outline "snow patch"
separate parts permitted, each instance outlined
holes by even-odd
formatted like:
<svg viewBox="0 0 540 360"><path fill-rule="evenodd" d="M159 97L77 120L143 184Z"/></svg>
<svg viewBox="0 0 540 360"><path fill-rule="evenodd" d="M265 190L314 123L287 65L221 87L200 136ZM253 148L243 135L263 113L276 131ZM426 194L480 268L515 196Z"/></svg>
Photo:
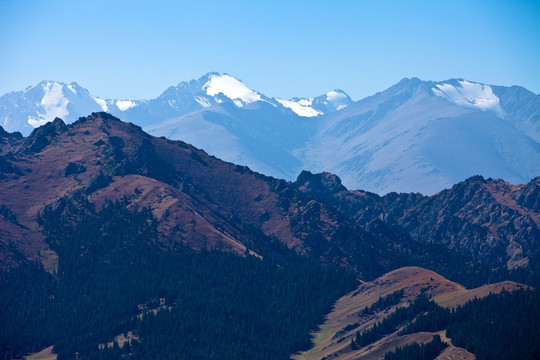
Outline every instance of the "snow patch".
<svg viewBox="0 0 540 360"><path fill-rule="evenodd" d="M461 85L457 87L450 84L438 84L432 90L435 95L442 97L451 102L459 106L470 108L474 108L483 111L489 111L494 112L499 118L504 118L505 114L500 105L499 99L493 92L491 86L469 82L465 80L460 80L457 82Z"/></svg>
<svg viewBox="0 0 540 360"><path fill-rule="evenodd" d="M106 101L98 98L91 95L89 96L101 107L104 112L108 111L108 107Z"/></svg>
<svg viewBox="0 0 540 360"><path fill-rule="evenodd" d="M74 85L67 85L68 89L70 90L75 94L77 94L77 92L73 86Z"/></svg>
<svg viewBox="0 0 540 360"><path fill-rule="evenodd" d="M211 105L208 99L204 98L200 96L197 96L195 99L199 104L205 108L210 107Z"/></svg>
<svg viewBox="0 0 540 360"><path fill-rule="evenodd" d="M336 110L338 111L348 106L347 102L348 98L345 94L335 91L331 91L326 94L326 103L330 102L329 103L333 104Z"/></svg>
<svg viewBox="0 0 540 360"><path fill-rule="evenodd" d="M347 97L345 94L334 91L331 91L326 94L326 100L330 102L334 102L341 101L345 99L347 99Z"/></svg>
<svg viewBox="0 0 540 360"><path fill-rule="evenodd" d="M133 101L125 100L118 100L116 103L116 105L120 111L125 111L135 106L136 105ZM101 104L100 105L101 107Z"/></svg>
<svg viewBox="0 0 540 360"><path fill-rule="evenodd" d="M221 93L232 100L239 100L243 103L242 105L261 100L261 96L257 93L238 80L228 75L211 75L209 81L203 85L202 89L205 90L207 95L214 96ZM238 106L238 102L234 103Z"/></svg>
<svg viewBox="0 0 540 360"><path fill-rule="evenodd" d="M29 116L27 122L32 126L35 128L36 128L45 124L48 122L53 121L51 120L47 120L43 118L37 118Z"/></svg>
<svg viewBox="0 0 540 360"><path fill-rule="evenodd" d="M290 109L298 115L304 117L313 117L321 115L323 113L311 107L310 107L312 103L312 99L302 99L298 101L292 101L280 99L275 100L283 106Z"/></svg>
<svg viewBox="0 0 540 360"><path fill-rule="evenodd" d="M301 99L297 101L296 102L301 105L304 106L308 107L312 106L313 100L313 98L309 98L305 99Z"/></svg>
<svg viewBox="0 0 540 360"><path fill-rule="evenodd" d="M27 121L31 126L36 127L40 126L55 119L57 117L66 119L64 118L70 113L67 109L67 105L70 101L63 95L63 87L60 83L48 82L43 85L44 95L39 104L44 111L44 113L38 113L38 117L29 116Z"/></svg>

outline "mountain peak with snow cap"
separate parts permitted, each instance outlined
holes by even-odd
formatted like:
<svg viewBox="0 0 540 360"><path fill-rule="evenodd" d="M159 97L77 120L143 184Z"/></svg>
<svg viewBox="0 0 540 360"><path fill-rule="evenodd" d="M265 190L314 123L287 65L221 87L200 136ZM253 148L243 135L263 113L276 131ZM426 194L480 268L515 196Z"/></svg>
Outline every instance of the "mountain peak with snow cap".
<svg viewBox="0 0 540 360"><path fill-rule="evenodd" d="M68 84L57 81L48 80L41 82L34 86L30 86L22 91L9 93L4 95L0 98L0 116L3 120L0 125L9 131L20 131L25 134L30 133L34 128L45 124L57 118L61 118L68 122L74 121L80 117L95 111L108 111L110 106L107 101L94 96L75 82Z"/></svg>
<svg viewBox="0 0 540 360"><path fill-rule="evenodd" d="M240 107L253 102L263 100L261 94L251 89L239 80L227 74L221 75L217 73L212 73L207 75L209 80L204 84L202 88L208 96L214 96L222 94L233 101L238 107Z"/></svg>
<svg viewBox="0 0 540 360"><path fill-rule="evenodd" d="M325 113L333 112L341 110L353 103L353 102L349 95L340 89L336 89L326 93L326 98L323 100L324 95L320 97L323 105L325 105L326 109Z"/></svg>

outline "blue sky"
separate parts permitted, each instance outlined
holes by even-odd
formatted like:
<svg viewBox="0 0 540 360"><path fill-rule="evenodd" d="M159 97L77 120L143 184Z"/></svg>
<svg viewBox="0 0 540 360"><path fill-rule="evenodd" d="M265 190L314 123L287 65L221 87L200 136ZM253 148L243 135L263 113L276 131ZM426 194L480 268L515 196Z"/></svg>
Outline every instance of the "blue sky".
<svg viewBox="0 0 540 360"><path fill-rule="evenodd" d="M520 85L540 94L540 1L339 1L118 1L0 0L0 94L23 89L42 80L75 81L101 98L139 99L156 97L169 86L198 77L210 71L226 72L242 80L250 87L267 95L287 98L295 96L315 96L336 88L344 89L356 100L385 89L405 77L418 77L424 80L444 80L457 77L495 85Z"/></svg>

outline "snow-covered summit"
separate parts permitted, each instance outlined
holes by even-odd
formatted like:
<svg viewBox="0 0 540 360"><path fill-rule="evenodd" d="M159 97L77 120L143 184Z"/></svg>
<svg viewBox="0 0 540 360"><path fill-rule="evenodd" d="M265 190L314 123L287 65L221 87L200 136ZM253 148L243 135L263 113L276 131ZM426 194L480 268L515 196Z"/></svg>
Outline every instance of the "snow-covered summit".
<svg viewBox="0 0 540 360"><path fill-rule="evenodd" d="M210 96L214 96L221 93L230 99L239 107L240 107L253 102L262 100L261 95L247 87L246 85L237 79L226 74L222 75L216 74L209 75L209 80L203 85L202 89L205 90L206 94Z"/></svg>
<svg viewBox="0 0 540 360"><path fill-rule="evenodd" d="M67 124L81 117L97 111L104 111L109 112L117 116L121 113L140 104L142 101L120 100L106 100L93 95L86 89L74 82L67 84L62 82L49 80L41 82L34 86L30 86L22 91L8 93L0 97L0 124L6 131L19 131L25 135L30 133L35 128L53 120L57 117L63 119Z"/></svg>
<svg viewBox="0 0 540 360"><path fill-rule="evenodd" d="M73 121L94 111L107 111L109 108L106 101L93 96L85 89L74 82L68 84L56 81L43 81L36 85L28 87L25 90L17 92L12 92L0 97L0 124L8 131L19 131L26 135L35 128L55 119L57 117L64 119L67 123Z"/></svg>
<svg viewBox="0 0 540 360"><path fill-rule="evenodd" d="M314 117L341 110L352 103L351 99L343 90L334 90L320 96L313 98L299 98L297 97L287 100L279 98L269 98L258 92L250 88L241 81L227 74L209 73L198 80L197 85L204 79L204 84L202 88L204 95L214 97L213 102L203 96L198 95L198 102L205 107L210 106L214 101L219 103L223 100L218 96L224 96L229 99L238 107L259 101L264 101L274 105L283 107L289 109L297 115L303 117Z"/></svg>
<svg viewBox="0 0 540 360"><path fill-rule="evenodd" d="M350 97L341 90L335 90L315 98L295 98L288 100L267 97L262 93L251 88L240 80L228 74L223 74L215 72L210 72L197 79L186 82L182 82L165 90L159 97L142 103L135 107L131 107L121 114L116 114L122 119L144 126L154 125L165 120L181 116L196 111L207 109L211 110L215 107L234 106L240 109L258 107L257 102L263 102L271 105L275 108L286 113L302 117L313 117L337 111L352 103Z"/></svg>
<svg viewBox="0 0 540 360"><path fill-rule="evenodd" d="M477 109L483 111L489 111L495 113L499 118L504 118L505 113L501 107L499 98L494 93L491 86L472 82L460 79L459 80L449 81L444 83L436 84L432 90L435 95L442 97L458 106Z"/></svg>
<svg viewBox="0 0 540 360"><path fill-rule="evenodd" d="M316 103L322 103L318 106L324 105L326 111L323 112L329 113L342 110L353 103L352 99L344 91L340 89L336 89L327 93L324 97L324 95L318 98L317 99Z"/></svg>
<svg viewBox="0 0 540 360"><path fill-rule="evenodd" d="M63 90L67 87L73 94L77 94L75 87L76 84L66 85L61 83L45 81L38 84L43 92L43 95L39 103L43 110L36 115L38 116L29 116L27 122L34 127L40 126L52 120L57 117L61 118L65 118L68 113L67 106L69 101L64 94ZM32 89L27 89L27 92Z"/></svg>

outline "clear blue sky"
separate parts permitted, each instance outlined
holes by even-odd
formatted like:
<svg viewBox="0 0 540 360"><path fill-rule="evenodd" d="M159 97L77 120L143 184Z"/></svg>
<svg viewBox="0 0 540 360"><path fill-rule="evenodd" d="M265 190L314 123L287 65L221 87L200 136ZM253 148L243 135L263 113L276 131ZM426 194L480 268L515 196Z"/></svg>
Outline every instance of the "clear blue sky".
<svg viewBox="0 0 540 360"><path fill-rule="evenodd" d="M42 80L75 81L98 97L136 99L156 97L169 86L201 76L210 71L226 72L244 81L248 86L267 95L288 98L294 96L315 96L335 88L342 88L356 100L383 90L405 77L418 77L424 80L443 80L456 77L496 85L520 85L540 94L540 1L459 1L338 1L202 1L46 0L0 0L0 94L23 89Z"/></svg>

